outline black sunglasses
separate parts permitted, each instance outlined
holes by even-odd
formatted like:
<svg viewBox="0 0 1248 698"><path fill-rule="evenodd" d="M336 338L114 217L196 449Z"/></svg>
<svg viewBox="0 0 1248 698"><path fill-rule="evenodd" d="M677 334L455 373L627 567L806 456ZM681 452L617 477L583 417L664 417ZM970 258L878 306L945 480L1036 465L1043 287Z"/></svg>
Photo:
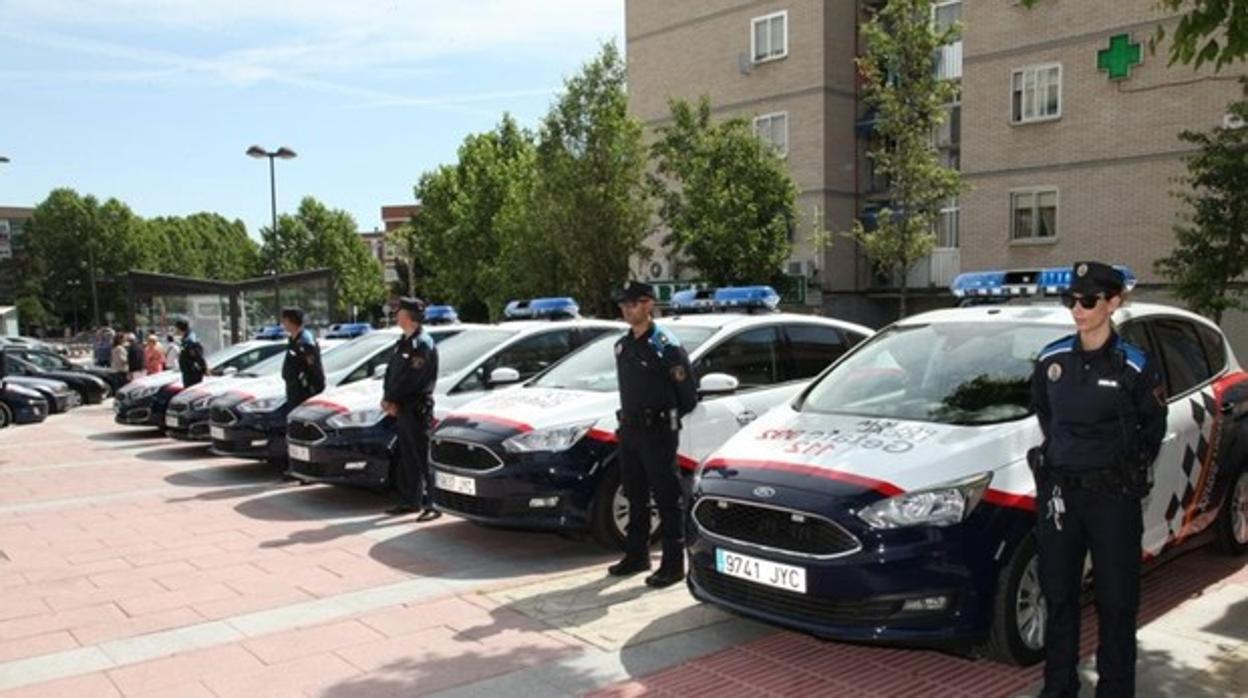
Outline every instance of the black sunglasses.
<svg viewBox="0 0 1248 698"><path fill-rule="evenodd" d="M1083 295L1077 296L1071 293L1065 293L1061 295L1061 302L1067 309L1073 309L1077 303L1083 308L1089 310L1094 309L1101 300L1107 300L1113 296L1103 294L1089 295Z"/></svg>

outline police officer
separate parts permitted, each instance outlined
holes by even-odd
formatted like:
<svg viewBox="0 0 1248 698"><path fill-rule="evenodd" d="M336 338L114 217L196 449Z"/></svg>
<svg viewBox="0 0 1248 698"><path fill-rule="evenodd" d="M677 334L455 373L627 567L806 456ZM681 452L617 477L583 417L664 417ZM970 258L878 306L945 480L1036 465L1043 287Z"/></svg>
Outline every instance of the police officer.
<svg viewBox="0 0 1248 698"><path fill-rule="evenodd" d="M399 499L398 504L387 512L395 515L421 510L418 522L431 521L441 514L432 508L428 481L428 433L433 407L432 393L435 387L438 369L438 355L433 339L423 328L425 303L417 298L405 297L400 299L396 318L403 335L396 344L385 375L382 409L396 420L399 442L399 459L395 469L395 484Z"/></svg>
<svg viewBox="0 0 1248 698"><path fill-rule="evenodd" d="M656 325L652 319L655 300L653 288L648 284L630 280L617 296L619 307L631 330L615 344L621 410L617 413L621 480L629 505L629 520L624 558L608 570L612 576L625 576L651 569L649 550L651 494L656 504L661 520L662 560L659 570L645 579L647 586L661 588L683 581L685 572L681 488L676 458L681 418L694 409L698 400L695 382L686 353L674 335Z"/></svg>
<svg viewBox="0 0 1248 698"><path fill-rule="evenodd" d="M289 337L287 349L282 369L282 377L285 383L286 401L286 409L291 410L311 397L322 392L325 387L325 376L318 344L310 331L304 327L304 312L297 308L286 308L281 311L280 320Z"/></svg>
<svg viewBox="0 0 1248 698"><path fill-rule="evenodd" d="M202 381L208 369L204 355L203 347L195 334L190 328L189 321L181 318L175 321L175 327L181 343L181 350L178 356L178 366L182 376L182 383L184 387L188 388Z"/></svg>
<svg viewBox="0 0 1248 698"><path fill-rule="evenodd" d="M1077 696L1080 688L1077 673L1081 591L1085 556L1090 550L1095 580L1095 599L1099 622L1097 696L1130 696L1134 694L1142 525L1141 500L1152 485L1152 467L1165 433L1167 410L1163 384L1156 362L1139 348L1124 341L1115 330L1110 317L1123 303L1124 280L1114 268L1097 262L1079 262L1072 268L1072 283L1062 302L1071 310L1078 332L1046 346L1039 356L1032 381L1032 403L1044 435L1044 443L1028 455L1037 480L1037 534L1040 585L1047 606L1045 683L1041 696Z"/></svg>

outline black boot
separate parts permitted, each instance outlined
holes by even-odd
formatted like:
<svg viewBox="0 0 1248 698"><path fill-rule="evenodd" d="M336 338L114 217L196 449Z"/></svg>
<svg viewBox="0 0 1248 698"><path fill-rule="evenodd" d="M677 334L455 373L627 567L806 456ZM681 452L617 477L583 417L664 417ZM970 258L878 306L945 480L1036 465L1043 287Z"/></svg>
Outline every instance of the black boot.
<svg viewBox="0 0 1248 698"><path fill-rule="evenodd" d="M635 557L631 555L627 555L619 562L608 567L608 575L620 577L629 576L642 572L647 571L651 569L651 563L649 557Z"/></svg>
<svg viewBox="0 0 1248 698"><path fill-rule="evenodd" d="M685 577L685 558L683 540L664 540L662 562L657 572L647 577L645 581L646 585L655 588L664 588L683 581Z"/></svg>

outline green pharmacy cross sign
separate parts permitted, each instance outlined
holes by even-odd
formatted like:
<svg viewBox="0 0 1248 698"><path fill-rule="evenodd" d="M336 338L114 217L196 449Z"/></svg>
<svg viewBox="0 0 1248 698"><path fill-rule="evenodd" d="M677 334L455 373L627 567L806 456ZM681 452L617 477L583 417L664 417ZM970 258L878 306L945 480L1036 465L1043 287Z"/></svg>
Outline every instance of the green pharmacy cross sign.
<svg viewBox="0 0 1248 698"><path fill-rule="evenodd" d="M1132 43L1129 34L1121 34L1111 37L1109 48L1097 51L1097 69L1108 72L1110 81L1120 81L1128 78L1132 67L1139 65L1142 61L1142 48L1140 43Z"/></svg>

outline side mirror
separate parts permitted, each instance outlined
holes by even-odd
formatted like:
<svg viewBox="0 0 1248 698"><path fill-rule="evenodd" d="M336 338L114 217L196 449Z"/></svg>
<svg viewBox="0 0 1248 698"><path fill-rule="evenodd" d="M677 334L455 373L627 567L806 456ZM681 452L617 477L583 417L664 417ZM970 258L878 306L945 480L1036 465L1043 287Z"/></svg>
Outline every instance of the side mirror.
<svg viewBox="0 0 1248 698"><path fill-rule="evenodd" d="M231 366L232 367L227 367L222 370L221 375L225 377L230 377L236 375L238 372L238 368Z"/></svg>
<svg viewBox="0 0 1248 698"><path fill-rule="evenodd" d="M738 379L731 375L723 373L709 373L700 380L698 390L700 394L707 395L729 394L738 390L740 383Z"/></svg>
<svg viewBox="0 0 1248 698"><path fill-rule="evenodd" d="M490 375L489 382L491 387L516 383L520 381L521 377L518 371L512 368L506 367L494 368Z"/></svg>
<svg viewBox="0 0 1248 698"><path fill-rule="evenodd" d="M388 364L379 364L381 365L374 366L372 370L372 375L375 377L383 377L387 372L388 368Z"/></svg>

